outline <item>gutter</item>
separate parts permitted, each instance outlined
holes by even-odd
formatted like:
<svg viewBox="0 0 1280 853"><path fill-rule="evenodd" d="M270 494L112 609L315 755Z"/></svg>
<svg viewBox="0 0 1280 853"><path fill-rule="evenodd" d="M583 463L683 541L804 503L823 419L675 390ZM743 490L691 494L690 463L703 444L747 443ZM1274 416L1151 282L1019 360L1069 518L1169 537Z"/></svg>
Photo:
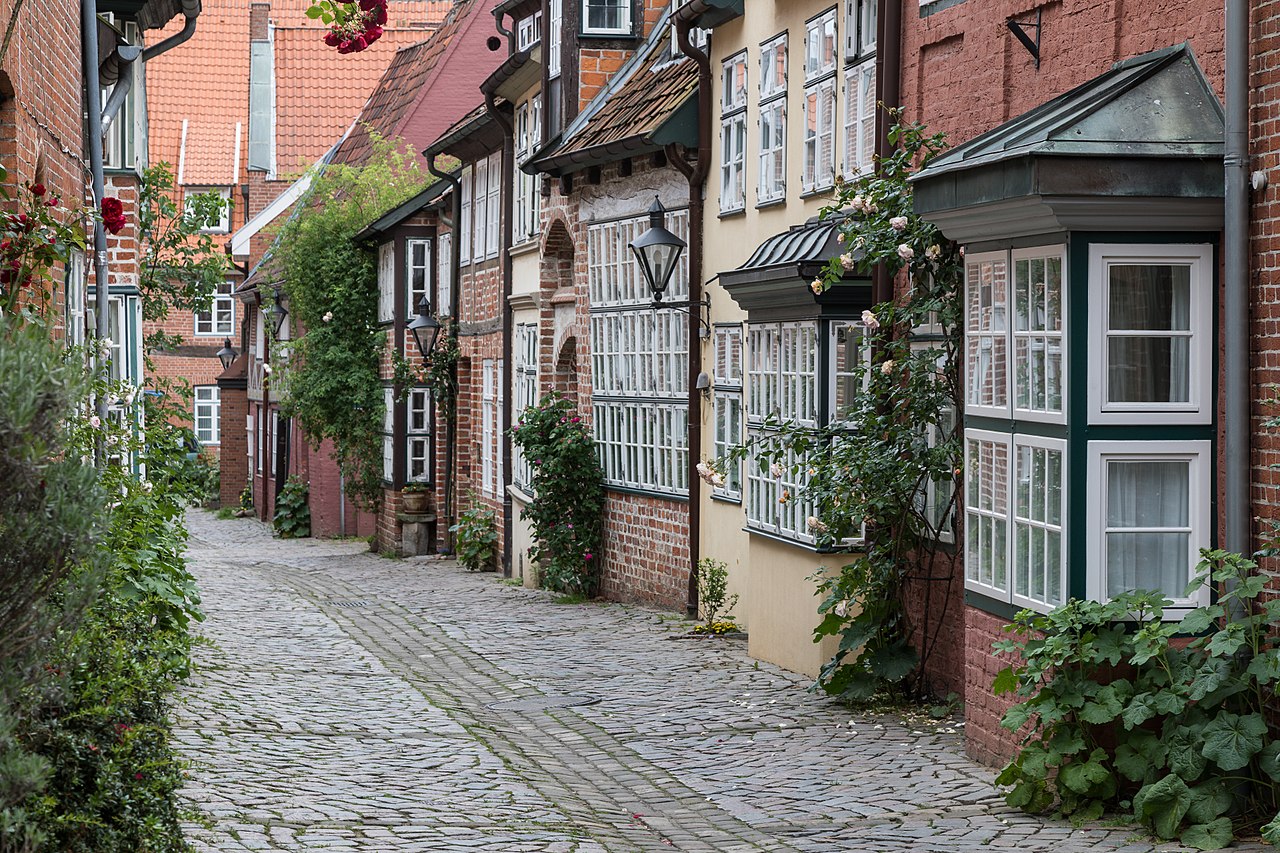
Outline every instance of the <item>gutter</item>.
<svg viewBox="0 0 1280 853"><path fill-rule="evenodd" d="M1249 62L1249 4L1244 0L1225 0L1224 43L1225 64L1224 161L1225 183L1223 255L1224 445L1224 545L1227 550L1248 556L1253 552L1250 519L1251 454L1250 435L1251 411L1249 363L1249 233L1250 219L1248 185ZM1227 621L1240 621L1246 616L1243 603L1233 598ZM1233 590L1236 584L1230 580L1223 585L1226 592Z"/></svg>
<svg viewBox="0 0 1280 853"><path fill-rule="evenodd" d="M691 167L683 158L668 157L686 177L689 185L689 256L688 367L687 386L688 396L687 479L689 486L689 571L686 616L697 619L699 611L698 568L700 557L701 480L697 470L702 448L702 400L697 380L702 368L700 331L703 269L704 212L703 184L711 164L710 138L711 134L712 72L708 55L691 43L690 32L695 18L711 9L705 0L692 0L675 11L674 23L678 44L682 53L693 61L698 69L698 141L696 158Z"/></svg>
<svg viewBox="0 0 1280 853"><path fill-rule="evenodd" d="M509 178L513 174L515 156L513 119L497 106L495 92L498 86L489 84L492 77L481 86L484 95L486 112L501 126L503 133L502 159L503 167L503 179L501 183L502 234L500 247L502 292L501 297L502 375L502 402L501 423L508 427L503 430L501 446L503 530L502 565L504 578L512 577L513 517L513 502L511 494L513 467L512 441L510 427L512 420L513 373L511 369L513 344L513 310L511 306L513 283L513 262L509 251L513 236L513 181ZM528 55L524 53L511 58L520 60L514 67L522 66Z"/></svg>
<svg viewBox="0 0 1280 853"><path fill-rule="evenodd" d="M451 345L457 347L459 325L457 319L460 303L460 244L457 226L461 219L461 184L458 177L439 168L436 161L439 153L434 153L429 156L427 163L429 173L450 184L452 191L451 217L450 228L453 235L450 256L450 299L454 316L448 330ZM457 441L457 402L455 398L452 414L446 424L446 442L444 466L444 510L445 524L443 553L454 554L454 535L452 531L456 518L453 475ZM455 363L452 378L455 389L457 386L457 368Z"/></svg>

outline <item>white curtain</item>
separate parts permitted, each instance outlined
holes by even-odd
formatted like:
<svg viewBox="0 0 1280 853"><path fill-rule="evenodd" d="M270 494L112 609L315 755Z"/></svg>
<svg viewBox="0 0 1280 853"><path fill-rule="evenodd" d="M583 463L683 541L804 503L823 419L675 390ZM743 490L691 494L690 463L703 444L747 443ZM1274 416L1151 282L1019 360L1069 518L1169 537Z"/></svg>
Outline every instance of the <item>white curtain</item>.
<svg viewBox="0 0 1280 853"><path fill-rule="evenodd" d="M1108 399L1113 402L1176 403L1189 401L1190 337L1184 334L1190 329L1190 269L1187 265L1115 265L1110 268L1108 332L1129 332L1124 335L1111 334L1108 343Z"/></svg>
<svg viewBox="0 0 1280 853"><path fill-rule="evenodd" d="M1185 460L1112 461L1107 462L1106 527L1106 571L1108 596L1132 590L1157 590L1173 598L1181 598L1189 579L1189 497L1190 463Z"/></svg>

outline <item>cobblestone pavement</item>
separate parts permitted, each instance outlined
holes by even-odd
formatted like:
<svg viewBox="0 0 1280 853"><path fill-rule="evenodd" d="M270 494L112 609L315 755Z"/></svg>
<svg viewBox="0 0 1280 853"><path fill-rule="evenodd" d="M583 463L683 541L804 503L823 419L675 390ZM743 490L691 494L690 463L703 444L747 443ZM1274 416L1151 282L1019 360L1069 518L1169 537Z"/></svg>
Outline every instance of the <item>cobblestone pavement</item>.
<svg viewBox="0 0 1280 853"><path fill-rule="evenodd" d="M687 626L665 613L611 604L559 605L554 597L462 571L453 562L385 559L367 553L364 542L279 541L254 520L219 521L207 513L191 513L191 555L208 614L198 676L177 716L180 749L194 764L185 794L209 816L209 826L189 828L198 850L491 851L495 853L629 853L633 851L938 851L1149 851L1155 848L1126 828L1076 828L1011 812L993 792L990 773L965 759L955 726L905 727L895 719L858 716L807 690L807 679L749 660L740 641L673 641ZM564 708L562 699L594 703Z"/></svg>

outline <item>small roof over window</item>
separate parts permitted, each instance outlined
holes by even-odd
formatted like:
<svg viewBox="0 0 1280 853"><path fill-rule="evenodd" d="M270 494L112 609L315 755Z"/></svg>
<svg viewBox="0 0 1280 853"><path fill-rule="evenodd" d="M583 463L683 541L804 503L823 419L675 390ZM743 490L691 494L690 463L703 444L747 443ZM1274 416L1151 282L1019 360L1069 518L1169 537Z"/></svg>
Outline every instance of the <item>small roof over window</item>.
<svg viewBox="0 0 1280 853"><path fill-rule="evenodd" d="M1119 62L1104 74L937 157L913 178L915 211L939 226L947 236L961 242L1001 239L1084 228L1102 230L1217 230L1221 228L1223 188L1222 165L1224 128L1222 107L1186 43Z"/></svg>

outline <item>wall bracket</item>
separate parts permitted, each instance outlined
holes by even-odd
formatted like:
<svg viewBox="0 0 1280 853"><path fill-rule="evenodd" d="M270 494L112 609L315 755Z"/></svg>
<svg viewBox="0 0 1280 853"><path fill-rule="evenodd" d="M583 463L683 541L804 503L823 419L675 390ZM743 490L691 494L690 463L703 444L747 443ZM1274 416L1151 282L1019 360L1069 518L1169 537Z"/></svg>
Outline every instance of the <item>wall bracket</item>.
<svg viewBox="0 0 1280 853"><path fill-rule="evenodd" d="M1040 54L1042 23L1042 9L1037 8L1034 22L1017 20L1013 17L1008 18L1006 22L1008 27L1013 34L1032 56L1037 70L1040 66ZM1034 29L1035 33L1034 40L1028 33L1028 29Z"/></svg>

